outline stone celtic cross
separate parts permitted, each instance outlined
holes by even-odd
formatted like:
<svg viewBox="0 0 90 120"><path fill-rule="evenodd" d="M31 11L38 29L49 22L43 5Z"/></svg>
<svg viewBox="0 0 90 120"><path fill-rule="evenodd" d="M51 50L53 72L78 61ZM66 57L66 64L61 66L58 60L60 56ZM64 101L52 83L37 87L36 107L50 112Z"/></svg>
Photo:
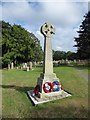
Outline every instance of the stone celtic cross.
<svg viewBox="0 0 90 120"><path fill-rule="evenodd" d="M54 33L55 35L55 29L51 24L47 23L46 23L42 25L41 28L41 33L43 34L45 38L44 43L44 62L43 73L48 74L52 74L53 72L53 65L52 52L52 47L51 38Z"/></svg>
<svg viewBox="0 0 90 120"><path fill-rule="evenodd" d="M51 37L54 33L55 35L55 29L51 24L47 23L45 23L41 28L41 33L46 37Z"/></svg>
<svg viewBox="0 0 90 120"><path fill-rule="evenodd" d="M38 80L37 84L41 86L40 91L41 95L45 94L43 90L43 87L44 83L48 81L48 82L52 82L56 80L59 81L59 79L57 78L55 73L53 73L53 60L52 56L53 58L52 53L52 44L51 39L53 34L55 34L55 28L53 27L54 26L48 23L44 23L41 27L41 32L44 36L44 57L43 68L43 72L38 79Z"/></svg>

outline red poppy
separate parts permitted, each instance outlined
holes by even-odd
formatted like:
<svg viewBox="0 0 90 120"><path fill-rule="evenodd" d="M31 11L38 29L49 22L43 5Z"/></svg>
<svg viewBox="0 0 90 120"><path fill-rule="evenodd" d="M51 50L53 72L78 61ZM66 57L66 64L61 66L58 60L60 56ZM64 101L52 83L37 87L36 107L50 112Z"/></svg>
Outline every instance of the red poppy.
<svg viewBox="0 0 90 120"><path fill-rule="evenodd" d="M52 83L51 82L47 82L43 85L43 89L45 93L48 93L52 91Z"/></svg>
<svg viewBox="0 0 90 120"><path fill-rule="evenodd" d="M34 90L35 95L39 95L38 94L40 91L40 85L36 85L35 89Z"/></svg>

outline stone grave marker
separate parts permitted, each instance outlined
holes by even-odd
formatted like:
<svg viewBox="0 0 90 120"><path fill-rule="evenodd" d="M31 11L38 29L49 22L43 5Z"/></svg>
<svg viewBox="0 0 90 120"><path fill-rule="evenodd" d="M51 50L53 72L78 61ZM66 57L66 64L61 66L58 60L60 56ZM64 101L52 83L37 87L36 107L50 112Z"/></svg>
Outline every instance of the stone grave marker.
<svg viewBox="0 0 90 120"><path fill-rule="evenodd" d="M15 68L14 67L14 63L12 61L11 65L11 69Z"/></svg>
<svg viewBox="0 0 90 120"><path fill-rule="evenodd" d="M18 69L19 69L19 67L15 67Z"/></svg>
<svg viewBox="0 0 90 120"><path fill-rule="evenodd" d="M75 64L77 62L75 58L74 61Z"/></svg>
<svg viewBox="0 0 90 120"><path fill-rule="evenodd" d="M25 69L25 63L22 64L23 69Z"/></svg>
<svg viewBox="0 0 90 120"><path fill-rule="evenodd" d="M29 65L31 71L32 69L32 62L29 62Z"/></svg>
<svg viewBox="0 0 90 120"><path fill-rule="evenodd" d="M37 61L33 62L33 66L36 67L37 63L35 62Z"/></svg>
<svg viewBox="0 0 90 120"><path fill-rule="evenodd" d="M8 64L8 70L10 70L10 64Z"/></svg>
<svg viewBox="0 0 90 120"><path fill-rule="evenodd" d="M29 67L27 65L26 71L28 72L29 71Z"/></svg>
<svg viewBox="0 0 90 120"><path fill-rule="evenodd" d="M38 77L36 88L35 86L34 90L32 90L28 91L28 94L31 99L34 103L35 105L38 104L51 101L53 100L60 99L70 96L71 96L71 95L64 91L62 86L60 82L59 81L59 77L58 79L56 75L53 71L53 65L52 50L52 45L51 40L54 33L55 35L55 30L54 26L48 23L45 23L45 24L41 26L41 32L44 36L44 58L43 73L42 72L39 78Z"/></svg>
<svg viewBox="0 0 90 120"><path fill-rule="evenodd" d="M27 63L24 63L25 67L26 69L27 67Z"/></svg>

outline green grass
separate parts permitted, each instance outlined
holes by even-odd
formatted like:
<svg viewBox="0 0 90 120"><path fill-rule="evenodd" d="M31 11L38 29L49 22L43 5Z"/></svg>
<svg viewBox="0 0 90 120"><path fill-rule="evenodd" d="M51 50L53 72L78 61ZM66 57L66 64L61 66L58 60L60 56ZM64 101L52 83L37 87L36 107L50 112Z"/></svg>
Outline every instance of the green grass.
<svg viewBox="0 0 90 120"><path fill-rule="evenodd" d="M2 114L3 118L86 118L88 115L88 84L86 79L82 78L83 77L77 74L77 70L72 67L65 67L61 66L63 67L56 67L55 66L54 71L60 79L60 81L65 89L67 91L71 93L73 95L70 97L59 100L54 101L38 105L39 106L32 106L32 104L26 93L27 91L34 88L37 82L37 79L42 71L42 68L36 68L32 71L27 72L25 71L19 70L13 69L15 70L3 70L2 73L3 78L2 87L3 94L2 99L3 97L2 106Z"/></svg>

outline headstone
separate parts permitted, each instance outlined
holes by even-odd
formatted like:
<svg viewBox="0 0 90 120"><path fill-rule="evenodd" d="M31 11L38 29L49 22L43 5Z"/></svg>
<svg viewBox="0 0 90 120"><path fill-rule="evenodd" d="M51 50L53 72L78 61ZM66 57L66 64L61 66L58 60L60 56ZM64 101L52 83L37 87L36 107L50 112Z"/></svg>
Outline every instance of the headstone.
<svg viewBox="0 0 90 120"><path fill-rule="evenodd" d="M65 62L66 62L67 65L68 63L68 59L67 58Z"/></svg>
<svg viewBox="0 0 90 120"><path fill-rule="evenodd" d="M19 67L15 67L18 69L19 69Z"/></svg>
<svg viewBox="0 0 90 120"><path fill-rule="evenodd" d="M68 60L68 64L70 64L70 60Z"/></svg>
<svg viewBox="0 0 90 120"><path fill-rule="evenodd" d="M65 62L65 60L63 59L61 61L63 65Z"/></svg>
<svg viewBox="0 0 90 120"><path fill-rule="evenodd" d="M11 64L11 69L15 68L14 67L13 61Z"/></svg>
<svg viewBox="0 0 90 120"><path fill-rule="evenodd" d="M37 61L33 62L33 66L36 67L36 62Z"/></svg>
<svg viewBox="0 0 90 120"><path fill-rule="evenodd" d="M26 71L28 72L29 71L29 67L27 65Z"/></svg>
<svg viewBox="0 0 90 120"><path fill-rule="evenodd" d="M10 70L10 64L8 64L8 70Z"/></svg>
<svg viewBox="0 0 90 120"><path fill-rule="evenodd" d="M74 59L74 63L76 63L76 59Z"/></svg>
<svg viewBox="0 0 90 120"><path fill-rule="evenodd" d="M25 63L23 63L22 67L23 65L23 69L25 69L26 65L25 67Z"/></svg>
<svg viewBox="0 0 90 120"><path fill-rule="evenodd" d="M27 63L23 64L25 65L25 68L27 68Z"/></svg>
<svg viewBox="0 0 90 120"><path fill-rule="evenodd" d="M32 70L32 62L29 63L30 70Z"/></svg>

